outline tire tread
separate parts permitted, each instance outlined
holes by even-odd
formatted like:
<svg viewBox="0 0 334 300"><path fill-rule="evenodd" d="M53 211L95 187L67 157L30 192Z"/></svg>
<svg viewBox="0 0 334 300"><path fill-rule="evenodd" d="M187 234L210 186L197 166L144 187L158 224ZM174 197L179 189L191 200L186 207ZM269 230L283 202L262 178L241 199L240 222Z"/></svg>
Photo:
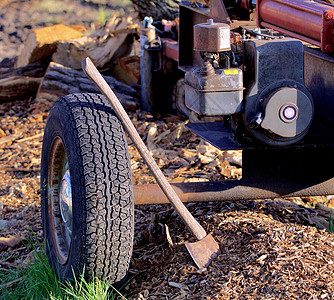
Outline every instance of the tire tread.
<svg viewBox="0 0 334 300"><path fill-rule="evenodd" d="M70 120L74 135L76 154L81 157L80 174L82 188L81 203L83 213L81 223L82 254L80 258L80 269L84 268L89 277L93 275L103 278L107 278L111 282L118 282L126 276L132 253L133 239L133 228L134 218L132 178L130 161L124 132L121 124L111 108L109 103L104 96L96 94L73 94L58 99L58 104L64 108ZM123 215L128 216L123 219Z"/></svg>

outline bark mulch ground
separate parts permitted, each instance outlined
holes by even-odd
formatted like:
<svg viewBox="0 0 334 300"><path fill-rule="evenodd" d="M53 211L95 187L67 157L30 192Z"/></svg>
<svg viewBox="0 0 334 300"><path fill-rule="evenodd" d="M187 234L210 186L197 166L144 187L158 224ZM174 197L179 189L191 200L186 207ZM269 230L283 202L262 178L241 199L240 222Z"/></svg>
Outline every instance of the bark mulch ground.
<svg viewBox="0 0 334 300"><path fill-rule="evenodd" d="M219 243L222 254L205 270L197 270L185 248L184 242L194 240L170 205L140 206L135 207L135 246L129 273L129 281L125 288L128 299L334 299L334 235L320 228L334 229L332 219L313 209L318 201L329 206L334 204L331 196L249 201L186 204L189 209L205 228ZM42 139L47 116L52 103L37 103L27 100L0 104L0 269L19 267L29 254L24 242L31 237L42 241L39 195L40 191L39 174ZM176 116L168 116L158 120L147 114L139 111L131 114L132 121L170 182L190 182L231 179L240 179L242 175L241 153L236 151L220 151L207 144L185 128L186 121ZM93 1L71 1L75 9L69 6L64 13L44 11L37 1L1 1L1 16L4 26L0 27L1 48L7 50L7 59L0 64L0 72L8 69L29 29L43 26L53 22L55 17L71 16L66 26L75 23L93 26L88 19L79 16L81 12L92 9ZM155 182L134 147L129 140L129 148L135 185ZM31 19L27 18L27 9L35 9Z"/></svg>
<svg viewBox="0 0 334 300"><path fill-rule="evenodd" d="M125 289L130 299L323 299L332 299L334 295L334 235L309 225L310 221L319 226L329 220L309 207L310 198L295 198L284 201L280 199L270 200L187 204L189 209L205 228L219 242L222 253L206 270L197 270L183 243L194 240L170 205L144 206L137 206L135 210L135 246L130 271L129 282ZM1 237L13 237L24 240L35 235L42 242L39 196L39 171L43 129L47 118L47 107L39 108L30 101L0 104L0 166ZM161 167L168 176L170 181L179 182L211 180L220 180L228 178L227 173L232 178L240 178L240 153L235 153L220 151L206 144L184 128L184 121L176 116L170 116L160 120L154 120L150 114L138 112L131 115L133 121ZM0 268L7 268L9 263L15 267L20 265L29 254L25 246L18 242L12 247L0 247ZM142 162L135 148L130 143L130 153L135 183L153 183L154 179ZM318 201L326 200L326 197L318 197Z"/></svg>

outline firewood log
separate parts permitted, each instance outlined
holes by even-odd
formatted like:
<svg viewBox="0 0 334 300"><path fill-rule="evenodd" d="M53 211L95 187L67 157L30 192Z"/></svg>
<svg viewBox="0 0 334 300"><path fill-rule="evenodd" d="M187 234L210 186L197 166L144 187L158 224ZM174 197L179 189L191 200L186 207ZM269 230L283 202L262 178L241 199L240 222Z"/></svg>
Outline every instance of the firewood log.
<svg viewBox="0 0 334 300"><path fill-rule="evenodd" d="M136 23L137 13L133 13L123 18L114 17L108 22L106 26L96 31L89 36L82 37L71 41L65 41L58 43L57 50L53 55L52 60L53 61L60 64L77 70L81 69L81 60L88 56L100 70L109 66L111 62L119 51L123 55L130 51L131 43L127 41L128 35L139 31L139 25Z"/></svg>
<svg viewBox="0 0 334 300"><path fill-rule="evenodd" d="M39 86L43 78L38 78L23 76L10 76L12 77L4 78L0 79L0 103L5 101L22 100L28 99L35 96Z"/></svg>
<svg viewBox="0 0 334 300"><path fill-rule="evenodd" d="M44 63L35 63L22 67L18 68L10 69L0 74L0 103L2 102L20 100L24 100L35 97L39 87L48 65Z"/></svg>
<svg viewBox="0 0 334 300"><path fill-rule="evenodd" d="M5 71L1 72L0 77L0 79L7 78L14 76L23 76L39 78L37 77L43 77L45 73L48 66L48 63L42 62L37 62L35 63L29 64L23 67L15 68L10 68Z"/></svg>
<svg viewBox="0 0 334 300"><path fill-rule="evenodd" d="M67 94L88 92L91 93L101 93L86 75L81 71L72 69L53 62L51 62L45 75L36 97L36 101L53 101L62 96ZM135 110L137 105L135 98L136 90L128 85L118 81L112 77L108 76L104 77L114 91L120 101L126 109Z"/></svg>
<svg viewBox="0 0 334 300"><path fill-rule="evenodd" d="M139 14L142 20L145 16L147 16L151 17L155 20L159 20L163 19L174 20L178 15L178 11L180 0L131 0L135 7L139 12Z"/></svg>
<svg viewBox="0 0 334 300"><path fill-rule="evenodd" d="M51 26L33 30L29 35L26 41L23 49L16 63L16 67L21 67L26 65L30 63L36 62L46 58L51 58L53 52L55 52L57 47L57 42L61 41L72 40L78 38L82 36L81 32L64 25L59 24Z"/></svg>

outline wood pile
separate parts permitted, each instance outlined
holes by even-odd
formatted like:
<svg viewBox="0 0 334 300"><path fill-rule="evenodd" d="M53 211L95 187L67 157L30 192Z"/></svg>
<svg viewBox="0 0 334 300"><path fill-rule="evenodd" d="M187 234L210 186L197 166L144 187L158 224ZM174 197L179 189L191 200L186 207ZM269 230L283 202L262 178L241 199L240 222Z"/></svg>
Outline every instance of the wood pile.
<svg viewBox="0 0 334 300"><path fill-rule="evenodd" d="M38 89L42 81L46 66L45 63L33 63L26 66L17 68L3 72L0 76L0 102L19 100L23 100L31 97L35 97Z"/></svg>
<svg viewBox="0 0 334 300"><path fill-rule="evenodd" d="M68 41L62 41L58 43L57 49L53 55L52 60L57 63L76 69L81 69L81 61L85 58L89 56L97 68L102 70L110 66L111 59L116 57L122 56L128 52L131 45L127 41L127 36L130 34L134 34L138 32L138 24L132 22L138 14L134 13L120 20L116 17L115 17L109 21L107 25L99 30L88 36Z"/></svg>
<svg viewBox="0 0 334 300"><path fill-rule="evenodd" d="M162 19L173 20L178 17L178 6L181 1L179 0L131 0L131 1L134 5L137 11L139 11L140 16L142 19L147 16L151 16L153 19L157 20Z"/></svg>
<svg viewBox="0 0 334 300"><path fill-rule="evenodd" d="M16 63L16 67L21 67L25 66L30 63L36 62L49 57L57 50L57 44L59 41L76 39L82 36L81 32L71 28L62 24L58 24L56 25L47 27L33 30L29 35L25 43L23 50Z"/></svg>
<svg viewBox="0 0 334 300"><path fill-rule="evenodd" d="M135 110L137 106L137 91L129 85L138 83L139 77L139 57L135 56L127 57L130 52L134 37L138 35L139 27L136 12L125 17L115 16L102 27L87 35L83 26L66 26L61 24L32 30L24 44L23 50L16 60L14 69L5 70L0 73L0 103L8 101L34 99L37 104L42 103L53 102L61 96L72 93L89 92L98 93L98 90L81 70L81 62L83 58L90 57L99 70L105 74L105 78L114 91L125 108L129 110ZM120 81L110 75L114 66L121 70L126 70L119 77Z"/></svg>

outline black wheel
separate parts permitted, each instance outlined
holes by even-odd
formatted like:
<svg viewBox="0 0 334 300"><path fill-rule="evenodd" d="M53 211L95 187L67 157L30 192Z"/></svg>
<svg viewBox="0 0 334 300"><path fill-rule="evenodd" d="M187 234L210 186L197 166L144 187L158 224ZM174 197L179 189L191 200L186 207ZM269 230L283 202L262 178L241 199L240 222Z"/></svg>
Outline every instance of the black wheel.
<svg viewBox="0 0 334 300"><path fill-rule="evenodd" d="M71 280L84 272L88 280L92 275L109 280L112 284L122 281L127 273L132 253L134 224L133 186L130 160L124 131L108 102L103 96L94 94L75 94L63 97L57 100L50 112L47 122L44 135L41 162L41 204L43 227L47 253L51 264L60 279Z"/></svg>

